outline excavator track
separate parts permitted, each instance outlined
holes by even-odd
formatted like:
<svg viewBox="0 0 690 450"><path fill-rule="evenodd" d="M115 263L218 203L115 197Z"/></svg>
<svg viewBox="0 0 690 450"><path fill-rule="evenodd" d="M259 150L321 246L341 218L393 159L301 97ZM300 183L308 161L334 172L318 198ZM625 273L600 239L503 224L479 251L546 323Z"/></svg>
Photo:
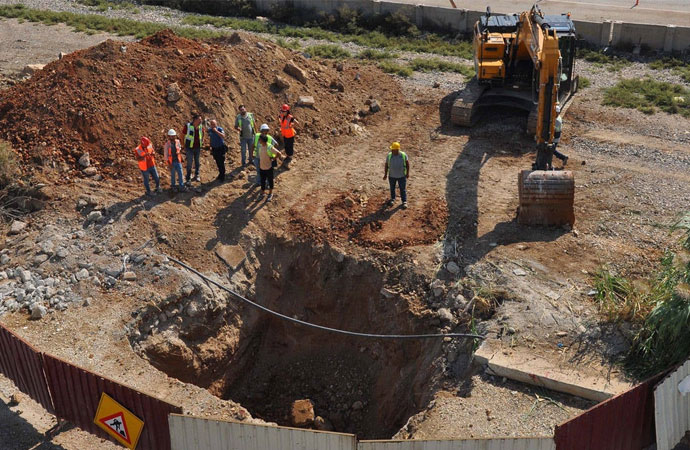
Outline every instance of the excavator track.
<svg viewBox="0 0 690 450"><path fill-rule="evenodd" d="M569 171L536 171L524 170L519 173L518 183L519 195L519 202L518 223L528 225L573 225L575 221L574 208L574 194L575 186L573 173Z"/></svg>
<svg viewBox="0 0 690 450"><path fill-rule="evenodd" d="M486 87L480 85L475 77L467 84L453 104L451 111L451 121L453 125L466 127L470 127L474 125L478 117L478 116L474 107L476 101L480 98Z"/></svg>

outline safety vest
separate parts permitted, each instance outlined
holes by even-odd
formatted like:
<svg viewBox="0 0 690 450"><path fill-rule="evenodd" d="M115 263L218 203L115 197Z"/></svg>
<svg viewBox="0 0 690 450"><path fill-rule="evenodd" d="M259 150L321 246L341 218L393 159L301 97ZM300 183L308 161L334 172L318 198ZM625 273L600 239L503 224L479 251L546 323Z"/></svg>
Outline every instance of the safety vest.
<svg viewBox="0 0 690 450"><path fill-rule="evenodd" d="M270 158L274 158L278 155L274 152L273 151L274 145L269 143L268 145L267 143L267 150L266 148L267 153Z"/></svg>
<svg viewBox="0 0 690 450"><path fill-rule="evenodd" d="M292 125L292 121L293 117L290 113L288 115L281 119L280 120L282 137L287 138L291 138L295 136L295 131Z"/></svg>
<svg viewBox="0 0 690 450"><path fill-rule="evenodd" d="M183 159L182 160L181 144L179 139L175 139L174 144L169 141L167 142L168 150L168 164L172 166L173 160L173 155L175 156L178 162L182 163ZM173 144L174 146L174 152L173 149Z"/></svg>
<svg viewBox="0 0 690 450"><path fill-rule="evenodd" d="M135 156L138 162L139 170L145 171L150 168L155 166L154 153L153 148L151 144L148 145L146 149L142 148L141 144L135 148Z"/></svg>
<svg viewBox="0 0 690 450"><path fill-rule="evenodd" d="M203 145L203 127L201 123L196 129L191 123L187 123L186 130L187 128L187 133L185 139L185 145L189 148L193 148L194 142L194 138L195 130L198 130L199 134L199 140L200 146Z"/></svg>
<svg viewBox="0 0 690 450"><path fill-rule="evenodd" d="M255 128L255 122L253 114L248 112L247 114L247 118L249 118L252 129L253 131ZM241 115L242 114L238 114L236 119L236 123L241 124L241 120L246 118Z"/></svg>
<svg viewBox="0 0 690 450"><path fill-rule="evenodd" d="M407 157L405 153L406 152L399 151L399 154L402 155L404 170L404 175L407 175ZM390 171L390 163L392 155L392 152L389 152L387 158L387 164Z"/></svg>
<svg viewBox="0 0 690 450"><path fill-rule="evenodd" d="M258 150L260 133L256 133L254 139L253 147L254 149L254 157L258 157ZM271 135L267 135L268 139L268 140L267 144L273 146L275 145L275 141L273 137Z"/></svg>

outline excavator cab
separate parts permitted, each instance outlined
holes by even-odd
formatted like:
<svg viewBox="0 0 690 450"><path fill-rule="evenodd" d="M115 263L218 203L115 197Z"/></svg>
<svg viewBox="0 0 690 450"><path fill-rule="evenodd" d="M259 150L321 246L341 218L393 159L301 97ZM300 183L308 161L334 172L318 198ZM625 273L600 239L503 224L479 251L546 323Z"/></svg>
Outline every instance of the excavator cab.
<svg viewBox="0 0 690 450"><path fill-rule="evenodd" d="M561 225L574 223L574 179L570 171L552 172L551 165L557 104L565 105L577 90L578 78L574 70L576 36L574 24L569 14L555 15L543 15L537 4L529 11L511 15L493 15L490 10L475 23L473 44L476 75L457 98L451 111L451 120L455 125L473 126L481 109L500 106L528 110L527 132L535 136L537 155L532 171L522 171L519 176L520 207L517 222L524 224Z"/></svg>

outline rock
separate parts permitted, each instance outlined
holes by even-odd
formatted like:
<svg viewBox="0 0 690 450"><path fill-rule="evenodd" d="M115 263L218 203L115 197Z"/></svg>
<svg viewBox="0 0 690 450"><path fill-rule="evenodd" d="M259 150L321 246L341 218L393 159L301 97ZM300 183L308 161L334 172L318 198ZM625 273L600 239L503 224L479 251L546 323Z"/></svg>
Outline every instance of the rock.
<svg viewBox="0 0 690 450"><path fill-rule="evenodd" d="M443 281L438 279L435 279L431 284L430 286L432 290L435 297L437 297L441 296L444 292L445 288L444 287Z"/></svg>
<svg viewBox="0 0 690 450"><path fill-rule="evenodd" d="M309 107L313 107L315 103L314 97L312 96L300 96L298 100L298 105L301 106Z"/></svg>
<svg viewBox="0 0 690 450"><path fill-rule="evenodd" d="M450 274L457 275L460 271L460 267L453 261L451 261L446 264L446 268Z"/></svg>
<svg viewBox="0 0 690 450"><path fill-rule="evenodd" d="M34 303L31 307L31 319L34 320L39 320L44 317L47 313L47 311L46 307L38 303Z"/></svg>
<svg viewBox="0 0 690 450"><path fill-rule="evenodd" d="M339 63L336 65L336 69L338 72L342 72L344 70L344 66L343 63Z"/></svg>
<svg viewBox="0 0 690 450"><path fill-rule="evenodd" d="M555 335L558 337L565 337L569 334L567 332L563 331L560 331L555 333Z"/></svg>
<svg viewBox="0 0 690 450"><path fill-rule="evenodd" d="M22 73L26 75L32 75L36 72L41 70L46 66L42 64L28 64L23 68Z"/></svg>
<svg viewBox="0 0 690 450"><path fill-rule="evenodd" d="M85 168L89 167L91 165L90 156L88 152L87 152L83 154L82 154L78 161L79 165Z"/></svg>
<svg viewBox="0 0 690 450"><path fill-rule="evenodd" d="M330 89L336 90L339 92L344 92L344 84L338 80L332 80L329 86Z"/></svg>
<svg viewBox="0 0 690 450"><path fill-rule="evenodd" d="M395 294L395 293L391 291L386 288L382 288L380 291L380 293L383 297L387 299L391 299L394 298Z"/></svg>
<svg viewBox="0 0 690 450"><path fill-rule="evenodd" d="M19 392L11 395L8 404L8 406L13 407L19 405L25 398L23 393Z"/></svg>
<svg viewBox="0 0 690 450"><path fill-rule="evenodd" d="M174 51L177 56L183 56L184 54L184 53L181 49L177 48Z"/></svg>
<svg viewBox="0 0 690 450"><path fill-rule="evenodd" d="M83 268L76 273L75 276L78 281L81 281L86 279L89 277L89 273L88 269L84 268Z"/></svg>
<svg viewBox="0 0 690 450"><path fill-rule="evenodd" d="M436 80L433 84L433 88L438 88L440 87L440 83L437 81Z"/></svg>
<svg viewBox="0 0 690 450"><path fill-rule="evenodd" d="M506 332L508 333L506 334L512 335L516 333L517 331L517 329L511 326L508 326Z"/></svg>
<svg viewBox="0 0 690 450"><path fill-rule="evenodd" d="M122 268L120 267L116 267L114 268L105 268L104 272L108 277L117 278L119 277L122 272Z"/></svg>
<svg viewBox="0 0 690 450"><path fill-rule="evenodd" d="M167 90L167 100L170 102L176 102L180 100L181 98L182 92L178 84L176 82L168 85Z"/></svg>
<svg viewBox="0 0 690 450"><path fill-rule="evenodd" d="M262 50L265 50L266 48L266 46L261 42L256 42L256 47Z"/></svg>
<svg viewBox="0 0 690 450"><path fill-rule="evenodd" d="M363 127L357 124L352 123L350 124L349 125L349 134L355 136L362 136L366 134L366 133Z"/></svg>
<svg viewBox="0 0 690 450"><path fill-rule="evenodd" d="M41 252L48 255L52 256L55 252L55 245L52 240L49 239L42 242L41 241L40 248Z"/></svg>
<svg viewBox="0 0 690 450"><path fill-rule="evenodd" d="M241 44L245 42L245 40L236 32L234 32L227 40L230 44L235 45Z"/></svg>
<svg viewBox="0 0 690 450"><path fill-rule="evenodd" d="M11 225L9 234L12 235L18 234L25 230L26 226L27 228L27 223L18 220L14 220Z"/></svg>
<svg viewBox="0 0 690 450"><path fill-rule="evenodd" d="M284 72L285 72L302 83L307 83L307 76L305 71L296 65L293 61L289 61L284 67Z"/></svg>
<svg viewBox="0 0 690 450"><path fill-rule="evenodd" d="M321 416L317 416L314 420L314 427L316 430L325 431L333 431L333 426L328 419L322 418Z"/></svg>
<svg viewBox="0 0 690 450"><path fill-rule="evenodd" d="M132 281L136 280L137 276L135 272L131 271L127 271L123 273L123 279L127 281Z"/></svg>
<svg viewBox="0 0 690 450"><path fill-rule="evenodd" d="M450 323L454 322L455 318L451 312L448 308L440 308L437 312L437 314L440 320L444 322L448 322Z"/></svg>
<svg viewBox="0 0 690 450"><path fill-rule="evenodd" d="M242 248L238 245L234 245L230 246L221 244L218 244L215 249L215 252L218 257L233 270L237 270L238 268L246 258L246 254Z"/></svg>
<svg viewBox="0 0 690 450"><path fill-rule="evenodd" d="M126 45L121 45L120 48L121 53L126 53L127 49Z"/></svg>
<svg viewBox="0 0 690 450"><path fill-rule="evenodd" d="M290 83L284 78L278 75L276 75L273 83L276 87L282 90L282 89L286 89L290 88Z"/></svg>
<svg viewBox="0 0 690 450"><path fill-rule="evenodd" d="M39 254L41 255L36 255L33 260L34 265L39 265L48 260L49 258L49 256L45 254Z"/></svg>
<svg viewBox="0 0 690 450"><path fill-rule="evenodd" d="M67 249L63 247L62 247L57 250L56 255L58 258L62 259L66 258L69 254L69 253Z"/></svg>
<svg viewBox="0 0 690 450"><path fill-rule="evenodd" d="M519 276L526 276L527 274L528 273L524 270L520 268L517 268L513 270L514 275Z"/></svg>
<svg viewBox="0 0 690 450"><path fill-rule="evenodd" d="M10 261L10 257L6 254L2 254L4 255L0 255L0 264L5 265L9 263Z"/></svg>
<svg viewBox="0 0 690 450"><path fill-rule="evenodd" d="M381 107L377 100L372 100L369 106L370 112L375 113L379 112L381 111Z"/></svg>
<svg viewBox="0 0 690 450"><path fill-rule="evenodd" d="M92 298L90 297L86 297L81 305L85 307L90 306Z"/></svg>
<svg viewBox="0 0 690 450"><path fill-rule="evenodd" d="M351 408L356 411L359 410L363 409L363 402L358 400L353 403Z"/></svg>
<svg viewBox="0 0 690 450"><path fill-rule="evenodd" d="M81 171L87 176L93 176L98 174L97 168L93 166L90 166L85 168Z"/></svg>
<svg viewBox="0 0 690 450"><path fill-rule="evenodd" d="M99 211L93 211L88 214L87 218L87 222L91 223L92 222L97 222L101 220L102 218L102 213Z"/></svg>
<svg viewBox="0 0 690 450"><path fill-rule="evenodd" d="M67 57L67 53L61 52L59 52L58 57L59 60L63 59L66 55Z"/></svg>
<svg viewBox="0 0 690 450"><path fill-rule="evenodd" d="M291 420L293 425L298 427L302 427L311 425L314 421L315 417L314 413L313 404L311 400L307 399L297 400L292 404L291 411Z"/></svg>
<svg viewBox="0 0 690 450"><path fill-rule="evenodd" d="M19 273L18 275L22 282L25 283L29 282L32 278L32 274L31 272L27 270L19 269Z"/></svg>

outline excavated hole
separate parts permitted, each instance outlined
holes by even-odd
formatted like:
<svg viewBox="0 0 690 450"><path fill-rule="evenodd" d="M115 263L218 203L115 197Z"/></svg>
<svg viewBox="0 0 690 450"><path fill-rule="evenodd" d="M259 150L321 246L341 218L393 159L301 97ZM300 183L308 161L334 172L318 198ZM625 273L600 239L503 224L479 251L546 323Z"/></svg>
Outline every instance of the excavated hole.
<svg viewBox="0 0 690 450"><path fill-rule="evenodd" d="M336 431L355 433L362 438L389 438L411 417L427 405L443 372L443 342L439 340L382 341L338 335L296 325L248 307L236 308L231 300L222 314L216 318L211 311L180 327L174 338L165 329L140 343L139 349L155 366L173 376L209 389L214 395L240 403L256 417L282 425L293 426L290 414L292 402L302 399L312 399L315 415L323 418ZM410 309L420 310L415 300L401 297L386 298L381 295L385 273L373 263L348 257L339 258L332 251L281 241L266 244L257 250L254 290L247 295L268 307L291 317L339 329L382 334L404 334L437 332L429 316L414 315ZM388 284L393 277L397 283L421 283L422 280L404 279L412 276L401 271L388 274Z"/></svg>

